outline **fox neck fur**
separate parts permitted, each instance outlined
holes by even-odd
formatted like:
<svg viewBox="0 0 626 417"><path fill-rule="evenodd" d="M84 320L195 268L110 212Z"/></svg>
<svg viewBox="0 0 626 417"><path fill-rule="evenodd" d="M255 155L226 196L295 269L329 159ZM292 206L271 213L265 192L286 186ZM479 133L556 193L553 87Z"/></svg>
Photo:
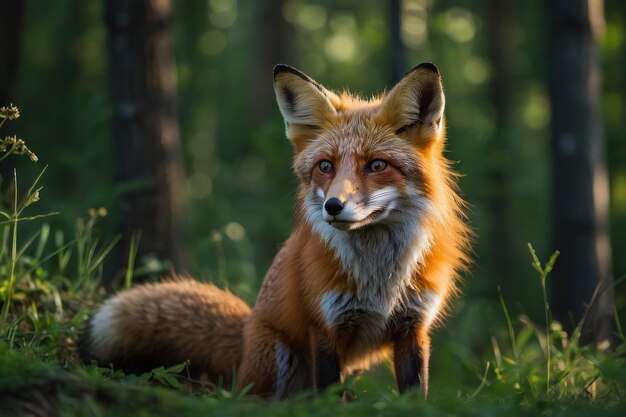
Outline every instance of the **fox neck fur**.
<svg viewBox="0 0 626 417"><path fill-rule="evenodd" d="M415 190L411 201L403 209L413 209L415 216L407 216L381 224L376 224L350 231L341 231L330 225L319 216L319 210L314 207L323 204L318 194L312 198L318 200L316 205L313 201L306 201L306 220L325 245L329 247L350 281L354 283L355 293L345 296L329 290L320 301L324 313L329 324L333 323L339 314L337 310L360 309L380 314L386 321L397 308L409 303L411 299L409 292L411 288L413 276L418 272L431 243L431 234L426 226L420 222L420 213L429 210L429 203ZM412 288L414 293L418 288Z"/></svg>

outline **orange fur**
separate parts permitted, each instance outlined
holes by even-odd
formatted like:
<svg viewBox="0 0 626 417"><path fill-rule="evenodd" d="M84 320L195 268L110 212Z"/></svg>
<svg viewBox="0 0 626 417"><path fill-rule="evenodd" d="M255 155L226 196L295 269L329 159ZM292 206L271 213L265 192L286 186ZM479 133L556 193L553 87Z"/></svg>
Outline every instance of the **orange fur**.
<svg viewBox="0 0 626 417"><path fill-rule="evenodd" d="M392 354L400 391L419 385L426 393L428 384L429 329L442 315L456 289L457 274L467 266L470 231L465 222L464 203L457 193L456 178L443 154L445 138L444 97L439 71L431 64L423 64L408 73L390 92L367 101L346 93L334 94L292 67L278 66L273 74L277 100L286 123L286 133L294 147L294 170L301 183L296 202L296 226L266 274L255 306L250 314L242 301L213 287L184 281L139 288L118 296L108 308L105 304L91 324L106 323L114 310L115 354L127 359L145 352L165 352L165 357L187 358L212 375L227 373L230 367L238 364L237 383L240 389L252 383L252 393L283 398L312 387L323 388L354 369L361 368ZM99 360L109 360L113 355L101 354ZM97 352L100 346L93 342L91 352Z"/></svg>
<svg viewBox="0 0 626 417"><path fill-rule="evenodd" d="M114 302L114 308L107 326L113 339L98 340L103 334L93 334L97 314L92 319L90 331L83 347L84 356L106 365L110 363L135 372L145 372L159 366L170 366L190 360L190 369L196 374L207 373L208 377L216 381L221 377L226 384L231 380L236 366L241 360L242 349L241 342L243 322L250 313L250 309L245 302L232 294L209 284L204 284L188 278L174 278L166 282L143 285L121 293L108 302ZM102 345L110 344L111 348ZM105 304L99 312L104 310Z"/></svg>

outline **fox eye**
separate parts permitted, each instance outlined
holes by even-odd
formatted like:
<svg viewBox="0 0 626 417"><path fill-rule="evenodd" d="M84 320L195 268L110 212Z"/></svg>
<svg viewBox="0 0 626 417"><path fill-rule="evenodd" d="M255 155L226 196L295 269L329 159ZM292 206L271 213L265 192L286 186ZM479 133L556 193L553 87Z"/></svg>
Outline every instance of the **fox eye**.
<svg viewBox="0 0 626 417"><path fill-rule="evenodd" d="M367 169L371 172L375 173L383 171L387 166L387 162L386 162L382 160L378 159L373 161L368 164Z"/></svg>
<svg viewBox="0 0 626 417"><path fill-rule="evenodd" d="M326 174L331 173L335 170L334 169L333 163L327 160L324 160L319 163L319 169L321 172Z"/></svg>

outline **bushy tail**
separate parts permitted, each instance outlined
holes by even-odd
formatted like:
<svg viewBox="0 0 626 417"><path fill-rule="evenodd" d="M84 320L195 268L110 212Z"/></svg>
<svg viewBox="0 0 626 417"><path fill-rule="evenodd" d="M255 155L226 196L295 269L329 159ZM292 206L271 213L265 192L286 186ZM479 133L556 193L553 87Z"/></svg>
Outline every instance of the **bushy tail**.
<svg viewBox="0 0 626 417"><path fill-rule="evenodd" d="M86 360L94 360L103 366L110 365L135 373L145 372L160 366L169 366L189 360L191 370L197 374L206 373L211 380L216 381L220 378L227 384L231 381L234 368L240 364L242 352L242 331L245 319L250 315L250 307L242 300L231 293L211 285L184 278L177 278L163 283L142 285L121 293L107 300L90 319L84 336L80 343L82 357Z"/></svg>

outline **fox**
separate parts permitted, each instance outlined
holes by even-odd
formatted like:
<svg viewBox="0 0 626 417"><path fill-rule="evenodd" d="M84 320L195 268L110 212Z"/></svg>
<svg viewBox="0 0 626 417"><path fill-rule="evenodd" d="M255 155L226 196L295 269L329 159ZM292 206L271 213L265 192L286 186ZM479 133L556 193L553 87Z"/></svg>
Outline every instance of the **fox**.
<svg viewBox="0 0 626 417"><path fill-rule="evenodd" d="M368 99L348 92L332 92L296 68L279 63L272 71L276 101L284 120L286 135L293 148L293 170L299 181L295 203L293 231L279 250L263 280L253 309L231 292L184 276L132 288L106 300L90 319L82 346L83 356L97 362L137 371L188 360L193 369L259 396L285 399L308 390L323 390L344 380L347 375L387 359L391 362L399 393L418 387L427 396L429 383L430 331L442 319L458 289L459 276L470 266L469 253L472 233L458 186L458 175L445 155L445 97L440 71L428 61L410 70L388 91Z"/></svg>

